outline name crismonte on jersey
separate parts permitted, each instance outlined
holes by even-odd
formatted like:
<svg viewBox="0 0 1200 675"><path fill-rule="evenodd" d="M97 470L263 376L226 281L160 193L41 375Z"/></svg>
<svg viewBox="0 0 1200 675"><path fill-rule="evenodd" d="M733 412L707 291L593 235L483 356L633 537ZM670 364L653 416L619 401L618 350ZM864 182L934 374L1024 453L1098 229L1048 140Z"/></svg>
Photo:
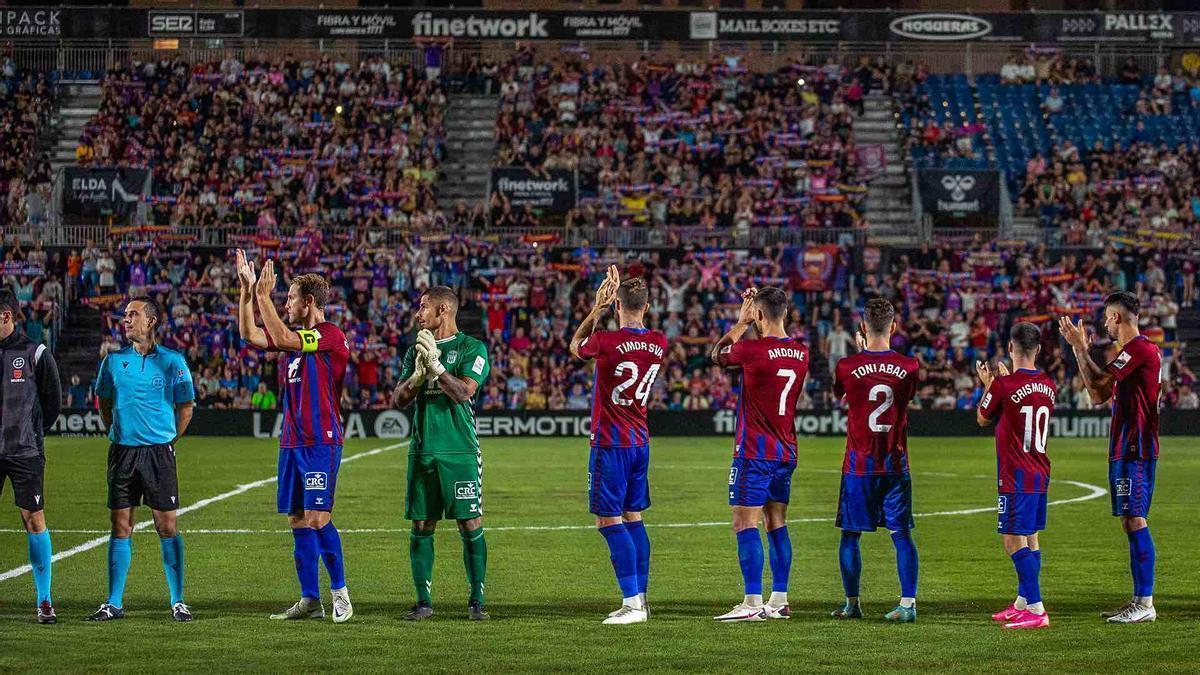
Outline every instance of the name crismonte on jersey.
<svg viewBox="0 0 1200 675"><path fill-rule="evenodd" d="M456 403L439 386L436 379L428 379L418 393L414 403L415 408L410 449L410 454L473 454L478 452L479 444L475 429L475 420L472 401ZM440 361L450 375L473 380L478 384L477 396L490 372L490 365L485 344L477 339L460 332L435 342L441 352ZM405 352L400 379L405 381L413 374L415 367L416 349L412 346Z"/></svg>

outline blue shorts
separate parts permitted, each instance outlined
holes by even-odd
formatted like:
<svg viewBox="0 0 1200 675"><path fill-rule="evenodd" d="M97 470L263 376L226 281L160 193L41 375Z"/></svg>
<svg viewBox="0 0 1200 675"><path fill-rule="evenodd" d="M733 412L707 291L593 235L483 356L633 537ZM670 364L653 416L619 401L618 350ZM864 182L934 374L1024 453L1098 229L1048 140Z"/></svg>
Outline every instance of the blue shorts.
<svg viewBox="0 0 1200 675"><path fill-rule="evenodd" d="M1109 481L1113 516L1148 517L1155 484L1156 460L1135 460L1113 460L1109 464Z"/></svg>
<svg viewBox="0 0 1200 675"><path fill-rule="evenodd" d="M342 455L342 446L328 445L320 445L290 448L281 448L278 463L277 494L277 509L279 513L299 514L306 510L319 511L332 511L338 472Z"/></svg>
<svg viewBox="0 0 1200 675"><path fill-rule="evenodd" d="M729 505L734 506L743 506L760 507L769 502L789 503L792 476L797 464L771 460L749 459L734 457L729 475Z"/></svg>
<svg viewBox="0 0 1200 675"><path fill-rule="evenodd" d="M626 448L591 448L588 470L589 513L606 517L620 516L624 512L642 512L651 505L648 482L649 445Z"/></svg>
<svg viewBox="0 0 1200 675"><path fill-rule="evenodd" d="M874 531L880 526L892 531L913 530L911 478L908 473L880 475L842 475L838 509L835 525L845 531L858 532Z"/></svg>
<svg viewBox="0 0 1200 675"><path fill-rule="evenodd" d="M1030 536L1046 528L1048 498L1046 493L1000 493L998 499L998 533L1002 534Z"/></svg>

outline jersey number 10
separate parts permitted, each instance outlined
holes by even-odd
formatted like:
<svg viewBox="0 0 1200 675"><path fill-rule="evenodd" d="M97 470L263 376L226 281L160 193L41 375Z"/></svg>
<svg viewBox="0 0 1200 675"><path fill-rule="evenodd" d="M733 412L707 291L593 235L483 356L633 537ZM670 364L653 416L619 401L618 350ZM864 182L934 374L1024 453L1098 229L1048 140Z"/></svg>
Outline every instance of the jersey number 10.
<svg viewBox="0 0 1200 675"><path fill-rule="evenodd" d="M1033 444L1037 452L1045 454L1049 428L1050 408L1045 406L1039 407L1035 410L1033 406L1024 406L1019 410L1024 417L1023 451L1028 454Z"/></svg>
<svg viewBox="0 0 1200 675"><path fill-rule="evenodd" d="M614 376L620 376L624 373L628 373L628 378L615 387L611 394L611 400L614 405L629 406L634 405L635 401L640 401L641 405L646 406L652 387L661 366L657 363L649 367L639 383L639 368L635 362L626 361L618 364L614 372ZM633 399L622 397L623 392L635 384L637 383Z"/></svg>

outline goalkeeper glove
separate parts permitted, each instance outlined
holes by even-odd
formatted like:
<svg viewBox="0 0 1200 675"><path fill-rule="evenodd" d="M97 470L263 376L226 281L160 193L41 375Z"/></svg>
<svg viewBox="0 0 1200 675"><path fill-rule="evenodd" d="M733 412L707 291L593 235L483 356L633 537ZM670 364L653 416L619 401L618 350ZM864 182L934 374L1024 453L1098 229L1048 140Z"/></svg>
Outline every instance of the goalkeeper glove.
<svg viewBox="0 0 1200 675"><path fill-rule="evenodd" d="M412 375L406 381L407 386L411 389L420 389L428 377L428 371L425 360L419 345L418 345L414 359L414 370Z"/></svg>
<svg viewBox="0 0 1200 675"><path fill-rule="evenodd" d="M441 364L440 359L441 354L440 349L436 346L436 342L431 331L423 330L418 333L417 340L417 344L418 354L423 355L428 375L431 379L435 379L445 372L445 367Z"/></svg>

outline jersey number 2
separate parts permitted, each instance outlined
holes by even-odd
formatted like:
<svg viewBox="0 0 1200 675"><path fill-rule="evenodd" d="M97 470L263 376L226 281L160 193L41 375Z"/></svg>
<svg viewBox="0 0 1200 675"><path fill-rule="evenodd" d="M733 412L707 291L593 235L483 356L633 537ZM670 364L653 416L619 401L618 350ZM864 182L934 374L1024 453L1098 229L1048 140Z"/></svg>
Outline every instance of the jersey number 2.
<svg viewBox="0 0 1200 675"><path fill-rule="evenodd" d="M611 400L615 405L628 406L634 405L635 401L640 401L642 405L647 405L652 386L661 365L655 364L649 368L642 379L638 382L639 369L636 363L627 361L618 364L614 372L614 376L620 376L624 373L629 373L628 378L615 387L611 394ZM620 395L627 389L635 384L637 382L633 399L624 398Z"/></svg>
<svg viewBox="0 0 1200 675"><path fill-rule="evenodd" d="M891 431L893 425L889 424L881 424L877 421L881 415L893 406L894 400L894 394L893 390L889 385L883 384L878 384L871 389L867 397L872 403L882 397L882 403L869 415L868 424L870 431L880 433L887 433Z"/></svg>

